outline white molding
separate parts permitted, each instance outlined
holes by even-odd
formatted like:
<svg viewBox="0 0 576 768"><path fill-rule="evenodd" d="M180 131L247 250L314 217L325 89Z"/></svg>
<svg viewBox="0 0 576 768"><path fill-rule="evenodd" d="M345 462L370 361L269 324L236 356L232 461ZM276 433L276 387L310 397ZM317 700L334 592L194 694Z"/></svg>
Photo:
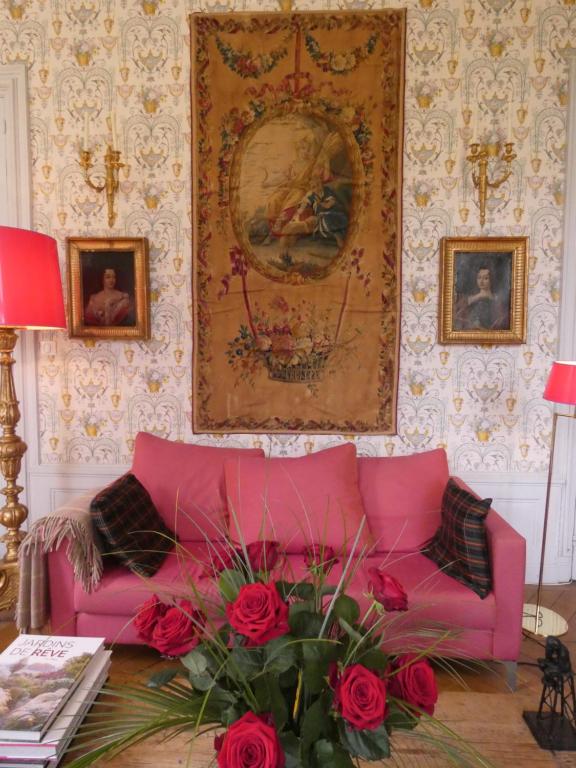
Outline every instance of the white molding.
<svg viewBox="0 0 576 768"><path fill-rule="evenodd" d="M31 217L31 169L29 147L29 133L27 68L23 62L0 66L0 99L5 103L7 162L9 183L8 210L0 214L0 224L30 229Z"/></svg>
<svg viewBox="0 0 576 768"><path fill-rule="evenodd" d="M468 473L460 476L482 498L492 497L492 507L526 539L526 583L537 584L540 561L543 516L547 483L547 474L539 474L529 475L511 472L503 473ZM554 510L566 509L564 483L553 481L550 502L551 513L549 519L547 538L547 555L544 566L543 581L547 584L565 583L571 580L572 562L572 542L564 540L564 521L561 513L555 514Z"/></svg>
<svg viewBox="0 0 576 768"><path fill-rule="evenodd" d="M63 504L86 491L100 489L112 482L129 469L125 466L109 467L56 467L48 468L44 466L32 470L30 474L30 521L32 522L53 511Z"/></svg>
<svg viewBox="0 0 576 768"><path fill-rule="evenodd" d="M101 489L129 470L129 465L84 466L36 464L30 467L28 479L29 485L29 522L32 522L57 509L61 504L87 491Z"/></svg>

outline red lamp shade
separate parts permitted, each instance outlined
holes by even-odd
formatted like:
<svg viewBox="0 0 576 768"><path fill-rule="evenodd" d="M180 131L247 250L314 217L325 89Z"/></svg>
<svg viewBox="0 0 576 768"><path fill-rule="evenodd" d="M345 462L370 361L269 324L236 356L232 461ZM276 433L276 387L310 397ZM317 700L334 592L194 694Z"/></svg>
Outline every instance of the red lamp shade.
<svg viewBox="0 0 576 768"><path fill-rule="evenodd" d="M552 366L545 389L543 398L553 402L576 405L576 362L562 361L555 361Z"/></svg>
<svg viewBox="0 0 576 768"><path fill-rule="evenodd" d="M40 329L45 328L66 328L66 322L56 240L48 236L32 231L9 227L0 226L0 327Z"/></svg>

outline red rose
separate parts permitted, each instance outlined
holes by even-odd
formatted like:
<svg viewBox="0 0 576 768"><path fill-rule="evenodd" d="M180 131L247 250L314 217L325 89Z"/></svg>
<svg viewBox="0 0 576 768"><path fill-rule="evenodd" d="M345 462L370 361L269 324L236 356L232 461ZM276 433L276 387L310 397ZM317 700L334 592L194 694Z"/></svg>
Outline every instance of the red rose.
<svg viewBox="0 0 576 768"><path fill-rule="evenodd" d="M359 663L346 668L336 680L334 688L334 707L350 725L361 730L378 728L387 716L388 711L386 699L386 685L383 679Z"/></svg>
<svg viewBox="0 0 576 768"><path fill-rule="evenodd" d="M282 601L275 584L252 583L241 586L235 602L226 604L226 611L229 622L235 630L249 639L250 645L255 646L262 645L272 639L288 633L288 605Z"/></svg>
<svg viewBox="0 0 576 768"><path fill-rule="evenodd" d="M203 613L195 609L189 600L183 600L176 606L168 607L164 615L159 618L153 630L150 645L162 653L171 656L180 656L186 654L199 643L201 631L206 619Z"/></svg>
<svg viewBox="0 0 576 768"><path fill-rule="evenodd" d="M214 745L217 752L217 760L219 768L285 768L285 756L275 728L262 716L258 716L252 712L248 712L229 727L224 735L215 738Z"/></svg>
<svg viewBox="0 0 576 768"><path fill-rule="evenodd" d="M386 611L405 611L408 607L407 595L401 584L392 576L386 573L382 572L376 567L372 567L368 569L368 574L370 578L369 587L373 593L376 600L381 603Z"/></svg>
<svg viewBox="0 0 576 768"><path fill-rule="evenodd" d="M133 622L138 634L138 637L148 643L152 639L152 634L157 622L165 613L169 606L161 602L157 595L153 595L150 599L143 603L138 609Z"/></svg>
<svg viewBox="0 0 576 768"><path fill-rule="evenodd" d="M279 557L279 543L276 541L255 541L247 545L246 550L251 569L258 572L263 571L268 572L272 570L278 561Z"/></svg>
<svg viewBox="0 0 576 768"><path fill-rule="evenodd" d="M428 660L424 658L419 658L414 654L405 654L395 659L388 672L393 672L388 679L388 685L390 694L397 698L405 700L409 704L421 709L429 715L433 715L435 704L438 698L438 694L434 671Z"/></svg>
<svg viewBox="0 0 576 768"><path fill-rule="evenodd" d="M316 568L321 570L326 573L338 562L338 558L336 558L334 549L330 546L315 543L308 546L305 551L305 562L308 569Z"/></svg>

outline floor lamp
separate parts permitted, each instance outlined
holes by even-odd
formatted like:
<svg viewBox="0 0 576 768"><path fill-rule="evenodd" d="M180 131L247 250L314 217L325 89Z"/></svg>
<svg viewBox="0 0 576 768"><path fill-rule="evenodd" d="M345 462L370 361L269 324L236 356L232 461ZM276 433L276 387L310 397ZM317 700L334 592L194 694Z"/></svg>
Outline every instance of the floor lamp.
<svg viewBox="0 0 576 768"><path fill-rule="evenodd" d="M28 509L18 500L23 487L16 483L27 446L15 431L20 418L19 404L16 396L12 370L14 362L13 351L17 341L16 329L53 329L66 327L65 315L56 241L51 237L27 230L0 226L0 429L0 470L6 484L0 491L5 497L5 504L0 510L0 523L8 530L0 539L6 546L6 552L0 564L0 611L10 609L16 601L18 582L18 549L24 534L20 529L28 514Z"/></svg>
<svg viewBox="0 0 576 768"><path fill-rule="evenodd" d="M576 411L572 414L560 414L554 411L552 426L550 455L544 516L538 584L535 604L525 604L523 614L523 629L538 636L557 636L566 633L568 629L568 624L562 616L551 610L541 606L540 600L542 584L548 521L555 445L556 429L558 417L574 418ZM576 405L576 362L572 361L553 362L543 396L545 400L560 404Z"/></svg>

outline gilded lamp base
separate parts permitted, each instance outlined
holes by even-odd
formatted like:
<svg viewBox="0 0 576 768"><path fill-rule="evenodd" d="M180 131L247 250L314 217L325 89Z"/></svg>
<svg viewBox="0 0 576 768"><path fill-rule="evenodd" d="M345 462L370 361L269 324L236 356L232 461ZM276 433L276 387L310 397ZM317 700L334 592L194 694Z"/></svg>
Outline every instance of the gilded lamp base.
<svg viewBox="0 0 576 768"><path fill-rule="evenodd" d="M12 610L17 602L19 577L18 563L15 562L11 563L2 563L0 566L0 613Z"/></svg>
<svg viewBox="0 0 576 768"><path fill-rule="evenodd" d="M18 552L20 543L24 536L21 527L28 515L28 510L19 500L19 495L24 488L16 483L21 467L22 458L27 448L25 442L15 433L20 417L19 405L16 397L12 369L14 364L13 351L17 341L17 334L11 328L0 328L0 427L2 431L0 437L0 472L6 484L0 491L5 498L5 503L0 509L0 524L7 530L0 538L6 549L5 557L0 562L0 611L13 607L16 603L18 587Z"/></svg>
<svg viewBox="0 0 576 768"><path fill-rule="evenodd" d="M549 636L560 636L564 634L568 631L568 623L561 615L547 608L534 604L528 603L523 605L523 615L522 628L527 632L536 636L546 637Z"/></svg>

